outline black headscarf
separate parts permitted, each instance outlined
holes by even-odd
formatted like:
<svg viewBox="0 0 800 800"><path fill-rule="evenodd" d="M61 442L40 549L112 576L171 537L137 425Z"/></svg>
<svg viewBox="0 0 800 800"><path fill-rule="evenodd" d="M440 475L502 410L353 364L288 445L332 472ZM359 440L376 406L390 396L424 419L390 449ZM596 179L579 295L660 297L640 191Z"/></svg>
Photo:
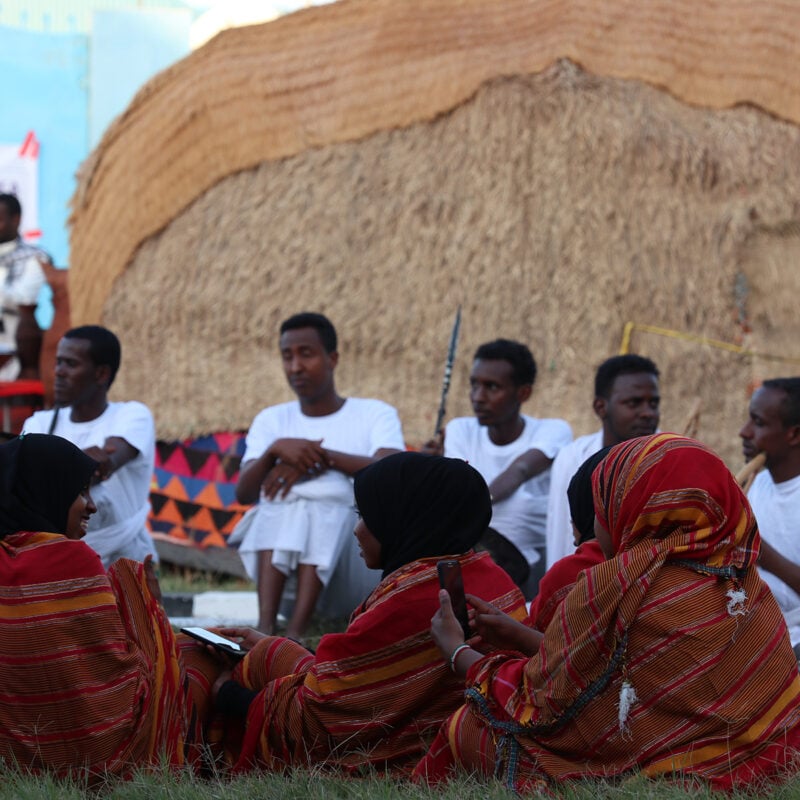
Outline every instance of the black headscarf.
<svg viewBox="0 0 800 800"><path fill-rule="evenodd" d="M465 553L473 547L487 528L491 515L491 501L486 483L478 472L462 460L406 452L388 456L356 473L354 488L357 506L367 527L381 544L381 557L384 576L404 565L421 558Z"/></svg>
<svg viewBox="0 0 800 800"><path fill-rule="evenodd" d="M591 478L595 468L601 463L612 447L610 446L602 449L591 456L580 466L571 479L567 491L571 520L580 534L579 544L595 538L594 527L595 513Z"/></svg>
<svg viewBox="0 0 800 800"><path fill-rule="evenodd" d="M73 444L58 436L42 434L26 434L0 446L0 537L21 531L65 533L70 508L82 490L88 486L98 464Z"/></svg>

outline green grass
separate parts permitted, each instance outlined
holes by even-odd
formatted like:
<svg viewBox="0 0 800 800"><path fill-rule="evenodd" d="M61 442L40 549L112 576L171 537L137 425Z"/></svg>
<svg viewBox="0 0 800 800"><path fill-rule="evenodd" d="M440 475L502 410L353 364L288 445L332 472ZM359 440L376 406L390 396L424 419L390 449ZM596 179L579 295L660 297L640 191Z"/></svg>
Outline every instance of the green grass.
<svg viewBox="0 0 800 800"><path fill-rule="evenodd" d="M209 591L255 591L255 585L250 580L208 571L199 571L162 562L159 566L159 583L163 593L199 593Z"/></svg>
<svg viewBox="0 0 800 800"><path fill-rule="evenodd" d="M401 798L409 800L508 800L515 796L496 781L481 782L463 777L440 789L415 786L405 782L379 778L347 779L325 775L318 771L297 770L286 776L256 773L231 779L221 778L205 780L186 773L174 773L164 770L153 774L139 772L129 781L109 780L91 789L76 780L57 780L47 776L27 776L10 771L0 772L0 800L38 800L42 798L63 798L67 800L87 798L112 798L116 800L265 800L273 798L277 800L393 800ZM665 782L635 777L615 784L598 781L553 788L553 795L564 800L684 800L688 797L699 800L726 798L730 800L759 797L781 800L800 800L800 779L775 787L765 787L762 792L719 794L697 785L687 789Z"/></svg>

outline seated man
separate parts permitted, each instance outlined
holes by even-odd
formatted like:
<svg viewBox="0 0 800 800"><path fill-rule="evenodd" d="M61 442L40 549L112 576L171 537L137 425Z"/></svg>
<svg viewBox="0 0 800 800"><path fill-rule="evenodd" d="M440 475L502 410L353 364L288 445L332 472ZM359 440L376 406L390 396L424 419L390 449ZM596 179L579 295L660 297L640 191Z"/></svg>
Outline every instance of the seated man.
<svg viewBox="0 0 800 800"><path fill-rule="evenodd" d="M0 368L0 380L9 381L28 378L39 379L38 359L41 346L42 334L34 315L40 291L46 282L42 264L51 261L43 251L24 242L19 233L22 210L17 197L11 194L0 194L0 300L2 319L0 326L0 355L8 359Z"/></svg>
<svg viewBox="0 0 800 800"><path fill-rule="evenodd" d="M109 329L91 325L70 329L59 342L56 359L54 392L56 408L37 412L24 423L23 433L46 433L60 436L76 445L100 464L91 490L97 509L90 522L85 542L99 554L106 568L120 557L143 561L148 554L157 559L154 543L145 523L150 509L149 494L155 459L155 432L152 413L140 402L109 402L107 395L120 365L121 351L119 340Z"/></svg>
<svg viewBox="0 0 800 800"><path fill-rule="evenodd" d="M507 541L522 555L522 572L517 572L513 565L513 557L503 565L528 598L535 596L539 579L544 570L545 522L551 463L560 449L572 440L570 424L560 419L539 419L520 413L521 405L530 398L536 375L536 364L530 350L519 342L499 339L480 346L476 351L470 375L470 398L476 416L453 419L445 428L444 455L465 459L479 471L489 485L493 506L490 534L484 545L496 558L499 550L508 550Z"/></svg>
<svg viewBox="0 0 800 800"><path fill-rule="evenodd" d="M573 534L566 494L569 481L578 468L588 457L602 448L617 444L628 439L655 433L660 419L659 371L651 360L638 355L627 354L613 357L601 363L596 372L593 408L602 425L600 431L580 437L559 451L552 466L547 512L546 543L548 569L561 559L574 552Z"/></svg>
<svg viewBox="0 0 800 800"><path fill-rule="evenodd" d="M251 423L236 492L239 503L259 503L257 511L251 512L245 534L239 525L229 542L241 541L239 551L249 575L257 582L259 602L259 630L273 634L286 577L297 569L297 596L286 636L298 639L303 636L324 585L328 583L347 539L351 539L356 520L351 477L366 465L405 448L397 410L380 400L342 397L336 391L333 374L338 362L336 331L330 321L319 313L300 313L284 321L280 329L280 350L287 381L299 400L263 409Z"/></svg>
<svg viewBox="0 0 800 800"><path fill-rule="evenodd" d="M763 542L768 546L762 549L759 562L761 575L772 591L786 619L793 647L800 644L800 595L774 573L779 572L786 578L785 574L775 566L775 551L795 564L800 563L800 377L768 379L753 393L749 408L749 418L739 433L743 443L743 453L748 460L760 452L766 454L765 467L755 478L747 494L755 515Z"/></svg>

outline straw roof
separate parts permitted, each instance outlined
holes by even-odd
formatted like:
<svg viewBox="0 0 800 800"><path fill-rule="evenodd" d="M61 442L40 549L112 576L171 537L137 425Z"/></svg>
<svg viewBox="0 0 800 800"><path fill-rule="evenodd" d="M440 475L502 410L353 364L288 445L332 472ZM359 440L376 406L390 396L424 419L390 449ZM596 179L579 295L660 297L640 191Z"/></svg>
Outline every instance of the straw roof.
<svg viewBox="0 0 800 800"><path fill-rule="evenodd" d="M346 393L382 397L398 406L411 444L430 436L452 316L459 301L464 307L461 346L449 409L467 414L466 378L474 346L499 334L529 342L541 367L531 413L569 418L578 434L595 428L590 408L593 367L618 349L623 322L631 320L733 340L749 323L754 345L798 357L792 288L798 281L788 261L800 248L800 93L790 82L800 34L800 9L791 3L759 3L757 12L745 3L652 2L403 2L372 0L315 8L263 26L228 32L147 84L88 160L74 201L71 294L75 321L101 320L121 334L124 358L115 393L151 404L162 437L247 426L258 408L290 397L277 360L276 333L280 320L299 310L322 310L340 330L339 388ZM632 348L656 358L664 376L664 428L678 427L695 396L705 400L699 435L733 460L748 387L755 378L799 368L637 332Z"/></svg>

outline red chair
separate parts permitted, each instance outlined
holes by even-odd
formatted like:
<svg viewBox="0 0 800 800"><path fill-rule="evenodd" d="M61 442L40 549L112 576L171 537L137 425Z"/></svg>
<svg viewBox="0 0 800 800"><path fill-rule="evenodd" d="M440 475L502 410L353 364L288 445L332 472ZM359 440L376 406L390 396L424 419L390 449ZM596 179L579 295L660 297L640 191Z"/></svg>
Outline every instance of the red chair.
<svg viewBox="0 0 800 800"><path fill-rule="evenodd" d="M24 379L10 382L0 382L0 407L2 411L2 432L7 436L14 436L19 434L26 419L35 411L44 408L44 388L41 380Z"/></svg>

